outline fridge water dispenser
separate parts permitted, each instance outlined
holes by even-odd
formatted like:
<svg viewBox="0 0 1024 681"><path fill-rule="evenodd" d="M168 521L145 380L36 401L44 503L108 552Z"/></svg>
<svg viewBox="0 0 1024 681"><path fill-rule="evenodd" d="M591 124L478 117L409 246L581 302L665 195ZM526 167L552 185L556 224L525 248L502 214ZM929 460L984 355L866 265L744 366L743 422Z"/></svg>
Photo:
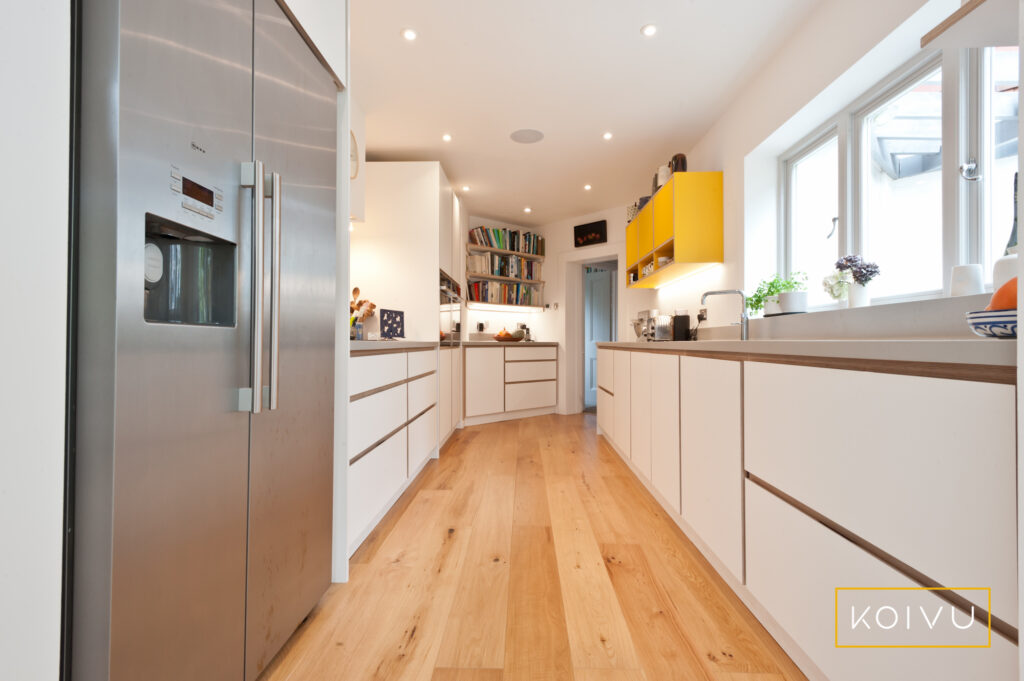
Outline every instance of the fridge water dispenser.
<svg viewBox="0 0 1024 681"><path fill-rule="evenodd" d="M235 326L236 244L152 214L146 214L144 262L144 317L147 322L208 326Z"/></svg>

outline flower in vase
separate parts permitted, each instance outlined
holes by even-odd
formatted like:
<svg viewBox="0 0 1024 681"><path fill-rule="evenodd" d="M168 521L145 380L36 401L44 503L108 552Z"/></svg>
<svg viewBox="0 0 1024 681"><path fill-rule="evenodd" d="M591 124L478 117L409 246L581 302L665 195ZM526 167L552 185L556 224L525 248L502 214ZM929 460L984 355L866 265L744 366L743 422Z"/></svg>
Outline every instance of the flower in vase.
<svg viewBox="0 0 1024 681"><path fill-rule="evenodd" d="M823 279L823 289L835 300L842 300L847 298L849 289L854 280L853 274L848 270L837 270Z"/></svg>
<svg viewBox="0 0 1024 681"><path fill-rule="evenodd" d="M880 267L875 263L865 262L861 256L857 255L848 255L837 261L835 265L838 271L848 272L852 275L853 281L861 286L865 286L880 273Z"/></svg>

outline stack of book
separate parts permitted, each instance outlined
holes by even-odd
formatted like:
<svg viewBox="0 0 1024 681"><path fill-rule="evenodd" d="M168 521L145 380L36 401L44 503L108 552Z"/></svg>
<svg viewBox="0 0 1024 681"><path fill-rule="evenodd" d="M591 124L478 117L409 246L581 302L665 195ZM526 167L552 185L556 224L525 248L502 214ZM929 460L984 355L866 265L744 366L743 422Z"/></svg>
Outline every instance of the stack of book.
<svg viewBox="0 0 1024 681"><path fill-rule="evenodd" d="M544 238L533 233L505 228L492 228L480 226L470 230L469 237L471 243L482 246L542 256L545 254Z"/></svg>
<svg viewBox="0 0 1024 681"><path fill-rule="evenodd" d="M517 256L502 255L493 253L467 255L467 269L470 274L497 276L536 281L540 280L541 262L530 260Z"/></svg>
<svg viewBox="0 0 1024 681"><path fill-rule="evenodd" d="M468 285L469 301L509 305L532 306L539 306L541 302L540 291L528 285L520 284L508 284L499 282L475 281Z"/></svg>

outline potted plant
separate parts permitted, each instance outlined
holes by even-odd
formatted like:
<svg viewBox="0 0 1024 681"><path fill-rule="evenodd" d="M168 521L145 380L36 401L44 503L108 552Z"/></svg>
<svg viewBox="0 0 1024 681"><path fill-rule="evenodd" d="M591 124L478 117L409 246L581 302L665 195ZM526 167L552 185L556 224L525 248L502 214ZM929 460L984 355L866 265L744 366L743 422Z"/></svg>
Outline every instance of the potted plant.
<svg viewBox="0 0 1024 681"><path fill-rule="evenodd" d="M747 298L747 308L750 313L755 313L763 310L766 316L784 313L801 312L806 311L806 274L799 272L794 272L790 277L784 278L777 274L770 279L762 280L753 294Z"/></svg>
<svg viewBox="0 0 1024 681"><path fill-rule="evenodd" d="M865 286L881 272L877 264L864 261L860 255L847 255L836 262L836 271L824 280L824 287L834 299L839 300L847 297L849 307L862 307L870 304L870 299Z"/></svg>

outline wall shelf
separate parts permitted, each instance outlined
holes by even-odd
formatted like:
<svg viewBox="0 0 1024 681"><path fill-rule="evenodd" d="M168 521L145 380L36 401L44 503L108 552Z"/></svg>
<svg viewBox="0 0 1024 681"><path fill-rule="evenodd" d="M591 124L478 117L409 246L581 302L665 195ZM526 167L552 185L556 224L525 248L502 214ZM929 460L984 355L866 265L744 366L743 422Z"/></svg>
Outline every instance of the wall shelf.
<svg viewBox="0 0 1024 681"><path fill-rule="evenodd" d="M472 253L493 253L501 255L519 256L527 260L531 260L540 262L544 262L545 256L531 253L501 249L469 243L467 246L467 252Z"/></svg>
<svg viewBox="0 0 1024 681"><path fill-rule="evenodd" d="M532 280L508 277L467 272L467 278L469 279L495 281L510 283L516 283L529 285L544 286L545 282L540 280Z"/></svg>
<svg viewBox="0 0 1024 681"><path fill-rule="evenodd" d="M970 0L921 38L921 48L961 48L1007 46L1014 46L1018 44L1018 0Z"/></svg>

